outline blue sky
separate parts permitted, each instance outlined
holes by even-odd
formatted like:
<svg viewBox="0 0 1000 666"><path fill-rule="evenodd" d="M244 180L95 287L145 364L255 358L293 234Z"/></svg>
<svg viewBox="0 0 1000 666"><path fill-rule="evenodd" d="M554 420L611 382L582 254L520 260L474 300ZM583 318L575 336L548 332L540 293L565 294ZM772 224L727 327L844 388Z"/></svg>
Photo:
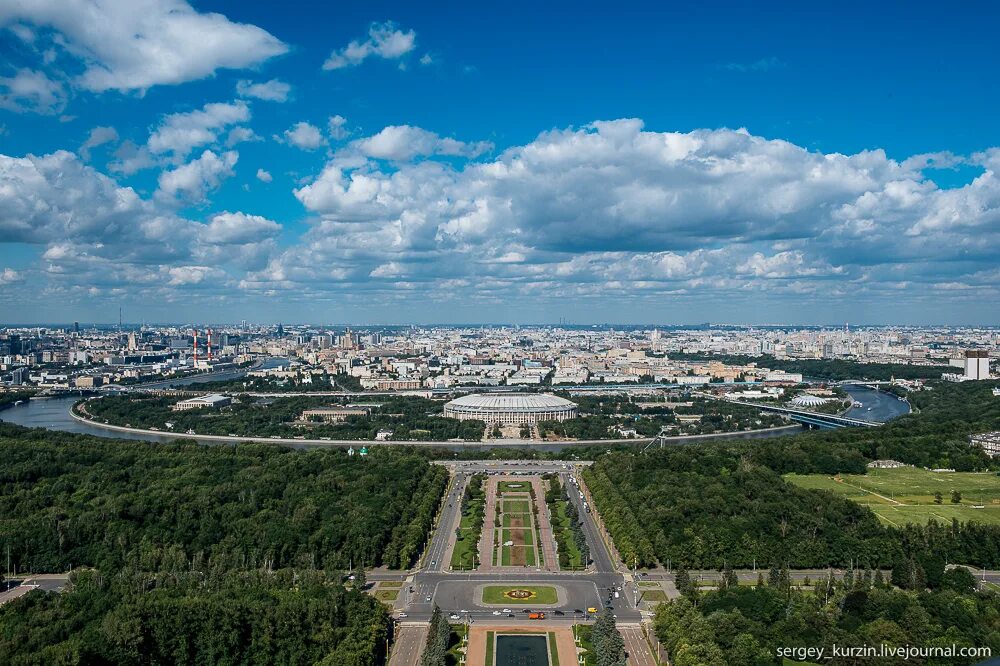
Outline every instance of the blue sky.
<svg viewBox="0 0 1000 666"><path fill-rule="evenodd" d="M1000 151L995 7L985 2L956 12L921 3L681 3L615 6L513 2L486 8L465 3L329 5L145 0L0 2L0 321L111 321L122 305L129 319L153 321L475 322L484 321L836 323L999 323Z"/></svg>

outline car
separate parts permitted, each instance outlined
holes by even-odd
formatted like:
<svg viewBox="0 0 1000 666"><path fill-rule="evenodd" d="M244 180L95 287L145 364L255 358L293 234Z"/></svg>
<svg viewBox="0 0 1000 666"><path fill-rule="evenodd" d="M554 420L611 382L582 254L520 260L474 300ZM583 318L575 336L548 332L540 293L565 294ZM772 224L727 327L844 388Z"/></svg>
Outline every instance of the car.
<svg viewBox="0 0 1000 666"><path fill-rule="evenodd" d="M430 595L426 596L425 600L427 603L431 602L432 599Z"/></svg>
<svg viewBox="0 0 1000 666"><path fill-rule="evenodd" d="M492 615L497 616L501 615L501 612L498 610L494 610L492 613Z"/></svg>
<svg viewBox="0 0 1000 666"><path fill-rule="evenodd" d="M565 615L565 612L561 610L556 610L555 609L554 614L558 616L562 616Z"/></svg>
<svg viewBox="0 0 1000 666"><path fill-rule="evenodd" d="M585 612L581 609L574 609L573 613L582 613ZM597 610L595 609L594 609L595 611Z"/></svg>
<svg viewBox="0 0 1000 666"><path fill-rule="evenodd" d="M523 614L530 614L531 612L530 610L526 609L525 609L521 611Z"/></svg>
<svg viewBox="0 0 1000 666"><path fill-rule="evenodd" d="M506 615L509 618L513 618L515 617L514 613L510 613Z"/></svg>
<svg viewBox="0 0 1000 666"><path fill-rule="evenodd" d="M432 560L431 562L431 566L435 566L436 565L436 561Z"/></svg>
<svg viewBox="0 0 1000 666"><path fill-rule="evenodd" d="M449 615L449 619L453 620L457 620L461 618L460 617L458 614L454 613L453 613Z"/></svg>
<svg viewBox="0 0 1000 666"><path fill-rule="evenodd" d="M505 608L501 611L504 613L510 613L514 612L512 610L508 608Z"/></svg>
<svg viewBox="0 0 1000 666"><path fill-rule="evenodd" d="M404 618L408 617L408 614L405 612L400 612L398 615L399 618Z"/></svg>

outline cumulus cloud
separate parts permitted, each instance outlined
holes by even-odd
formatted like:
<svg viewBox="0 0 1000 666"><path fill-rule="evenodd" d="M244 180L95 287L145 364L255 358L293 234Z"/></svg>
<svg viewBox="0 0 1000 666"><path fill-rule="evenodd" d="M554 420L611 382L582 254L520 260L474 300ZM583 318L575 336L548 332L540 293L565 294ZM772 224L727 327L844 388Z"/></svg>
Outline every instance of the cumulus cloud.
<svg viewBox="0 0 1000 666"><path fill-rule="evenodd" d="M430 156L434 155L447 156L476 157L491 150L494 146L489 142L468 143L450 138L443 138L436 134L418 127L404 126L388 126L375 135L352 142L351 148L368 157L398 161L406 161L418 156Z"/></svg>
<svg viewBox="0 0 1000 666"><path fill-rule="evenodd" d="M420 293L421 301L496 307L512 302L537 304L543 314L558 302L613 307L635 304L636 312L653 312L669 298L719 304L778 298L805 306L821 295L825 303L897 304L938 298L979 300L982 312L1000 303L996 282L1000 260L1000 149L957 159L982 166L983 173L965 186L942 188L922 173L931 164L952 162L945 156L892 160L881 150L826 154L740 130L650 131L634 118L548 131L490 157L477 157L479 144L448 140L421 128L394 126L351 142L330 155L319 173L303 181L293 193L308 213L305 232L278 246L279 224L243 211L213 214L203 223L178 217L178 203L199 202L233 172L236 154L205 150L198 159L161 174L158 194L149 201L86 165L74 153L0 158L0 241L34 243L46 248L39 267L49 281L108 291L130 284L180 293L187 289L239 289L244 298L270 297L283 290L290 299L351 301L394 311ZM197 280L197 267L222 267L226 277Z"/></svg>
<svg viewBox="0 0 1000 666"><path fill-rule="evenodd" d="M0 286L3 286L23 281L23 276L17 271L9 267L5 267L0 273Z"/></svg>
<svg viewBox="0 0 1000 666"><path fill-rule="evenodd" d="M107 126L99 126L92 129L87 138L78 151L85 161L90 161L90 150L92 149L118 140L118 134L115 128Z"/></svg>
<svg viewBox="0 0 1000 666"><path fill-rule="evenodd" d="M326 143L319 128L307 122L303 121L297 123L283 133L284 141L289 144L304 150L315 150Z"/></svg>
<svg viewBox="0 0 1000 666"><path fill-rule="evenodd" d="M474 153L466 145L442 147L439 136L418 128L392 127L354 142L331 159L316 178L294 191L297 198L318 218L302 247L293 247L245 284L287 286L346 280L371 290L371 280L407 281L446 291L466 279L468 290L479 295L544 292L568 297L652 293L742 293L751 288L798 295L872 288L902 278L914 285L933 283L955 274L979 274L997 261L1000 184L992 170L964 187L943 190L920 174L928 160L892 161L880 149L849 155L817 153L787 142L753 136L744 130L698 130L688 133L648 132L638 120L626 119L543 133L527 145L511 147L493 160L469 162L457 167L433 156ZM985 152L975 160L993 165L994 154ZM309 275L309 266L338 267ZM975 237L963 232L975 226Z"/></svg>
<svg viewBox="0 0 1000 666"><path fill-rule="evenodd" d="M267 171L262 168L258 168L256 174L256 178L261 181L265 183L270 183L273 179L271 174Z"/></svg>
<svg viewBox="0 0 1000 666"><path fill-rule="evenodd" d="M205 150L201 156L175 169L166 171L160 174L156 196L163 200L171 201L179 198L192 203L199 203L204 200L208 192L217 188L226 179L234 175L233 168L238 160L238 152L228 151L220 155L210 150Z"/></svg>
<svg viewBox="0 0 1000 666"><path fill-rule="evenodd" d="M346 47L332 53L323 65L323 70L334 70L359 65L366 59L373 56L389 60L398 59L415 49L416 34L413 30L401 31L395 23L389 21L382 23L374 23L370 26L367 39L362 41L356 40L351 41Z"/></svg>
<svg viewBox="0 0 1000 666"><path fill-rule="evenodd" d="M223 212L212 217L202 238L208 243L225 245L254 243L275 237L280 233L281 227L278 223L263 217L239 212Z"/></svg>
<svg viewBox="0 0 1000 666"><path fill-rule="evenodd" d="M291 88L289 84L276 79L272 79L262 83L254 83L248 80L239 80L236 87L237 93L240 97L256 98L267 101L282 102L287 101Z"/></svg>
<svg viewBox="0 0 1000 666"><path fill-rule="evenodd" d="M27 68L20 68L12 77L0 77L0 108L16 112L33 112L45 115L52 115L60 113L65 109L67 97L66 91L62 83L52 80L43 72Z"/></svg>
<svg viewBox="0 0 1000 666"><path fill-rule="evenodd" d="M328 118L328 132L331 138L335 140L342 140L351 134L346 127L347 119L340 115L335 115Z"/></svg>
<svg viewBox="0 0 1000 666"><path fill-rule="evenodd" d="M289 47L263 29L252 25L235 23L219 13L200 13L183 0L130 0L126 2L99 0L33 0L29 2L4 3L0 8L0 26L17 24L51 28L59 34L52 42L56 48L82 61L84 69L76 81L77 86L92 91L142 91L160 84L177 84L204 78L223 68L238 69L255 66L270 58L287 52Z"/></svg>
<svg viewBox="0 0 1000 666"><path fill-rule="evenodd" d="M227 127L235 124L247 122L250 118L250 109L244 101L237 101L232 103L209 103L204 105L202 109L186 112L170 114L164 117L159 125L150 136L147 142L148 149L155 154L171 153L175 158L184 158L196 147L217 142L220 133Z"/></svg>

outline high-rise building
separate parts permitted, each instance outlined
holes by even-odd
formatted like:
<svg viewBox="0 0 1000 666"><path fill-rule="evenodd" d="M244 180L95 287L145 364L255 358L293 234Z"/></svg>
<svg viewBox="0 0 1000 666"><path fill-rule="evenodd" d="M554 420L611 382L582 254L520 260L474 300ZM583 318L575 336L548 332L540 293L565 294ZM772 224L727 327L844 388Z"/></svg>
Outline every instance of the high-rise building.
<svg viewBox="0 0 1000 666"><path fill-rule="evenodd" d="M969 380L981 380L990 378L989 366L990 364L989 354L987 350L969 350L965 352L964 377Z"/></svg>

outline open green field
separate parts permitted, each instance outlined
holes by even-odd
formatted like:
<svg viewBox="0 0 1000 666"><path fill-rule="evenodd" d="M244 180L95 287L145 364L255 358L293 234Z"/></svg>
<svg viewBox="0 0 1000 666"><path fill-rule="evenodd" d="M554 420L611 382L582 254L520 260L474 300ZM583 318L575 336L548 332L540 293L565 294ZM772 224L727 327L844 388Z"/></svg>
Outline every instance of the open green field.
<svg viewBox="0 0 1000 666"><path fill-rule="evenodd" d="M864 475L843 475L836 477L821 475L784 475L787 481L804 488L830 491L867 506L886 524L926 523L929 519L948 524L954 519L964 522L974 522L1000 524L1000 477L993 473L937 472L911 467L873 470ZM951 502L952 492L957 490L961 495L961 501L958 505ZM942 504L936 504L934 496L937 491L942 494Z"/></svg>
<svg viewBox="0 0 1000 666"><path fill-rule="evenodd" d="M482 603L492 605L508 605L512 604L527 605L553 605L558 603L558 595L556 590L553 586L537 585L491 585L483 588L482 595ZM523 590L534 594L526 599L509 598L506 593L515 590Z"/></svg>
<svg viewBox="0 0 1000 666"><path fill-rule="evenodd" d="M501 494L510 492L529 493L530 483L526 481L500 481L497 485L497 492Z"/></svg>
<svg viewBox="0 0 1000 666"><path fill-rule="evenodd" d="M375 598L382 602L396 601L399 594L399 589L379 589L375 591Z"/></svg>
<svg viewBox="0 0 1000 666"><path fill-rule="evenodd" d="M515 500L507 499L503 499L503 512L507 514L514 513L530 513L530 500L526 499L519 499Z"/></svg>
<svg viewBox="0 0 1000 666"><path fill-rule="evenodd" d="M641 593L641 597L642 601L653 602L667 602L667 596L665 592L661 590L643 590Z"/></svg>

